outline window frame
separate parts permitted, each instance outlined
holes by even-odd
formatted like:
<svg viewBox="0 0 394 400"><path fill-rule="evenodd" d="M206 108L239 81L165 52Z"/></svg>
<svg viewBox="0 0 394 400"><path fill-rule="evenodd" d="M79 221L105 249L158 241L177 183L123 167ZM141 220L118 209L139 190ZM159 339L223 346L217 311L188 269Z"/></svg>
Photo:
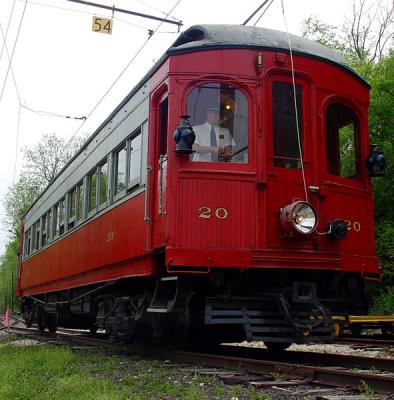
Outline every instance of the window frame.
<svg viewBox="0 0 394 400"><path fill-rule="evenodd" d="M109 156L107 155L97 166L97 173L96 171L97 176L96 180L97 186L97 210L100 211L104 209L110 205L109 180L110 182L110 169ZM105 200L104 202L100 204L101 184L101 178L100 180L101 172L101 168L106 164L107 166L107 176L106 181L105 196Z"/></svg>
<svg viewBox="0 0 394 400"><path fill-rule="evenodd" d="M112 169L111 173L112 179L112 202L115 202L120 199L126 196L127 191L128 173L128 168L129 154L130 144L128 138L120 144L111 152L112 156ZM121 151L125 149L126 147L126 158L125 175L126 173L125 180L125 188L120 191L116 193L116 183L117 183L116 179L117 171L116 167L117 163L117 154Z"/></svg>
<svg viewBox="0 0 394 400"><path fill-rule="evenodd" d="M244 95L247 102L247 111L248 115L247 122L247 140L248 146L247 159L247 163L235 162L198 161L189 160L188 156L185 160L188 164L188 168L192 169L211 168L214 162L216 170L239 170L248 171L252 169L255 162L254 155L255 142L251 133L255 124L254 119L257 111L254 105L256 101L252 91L246 86L239 83L241 82L232 80L227 77L225 78L200 79L190 83L184 90L182 100L182 105L183 115L187 115L188 105L188 98L195 88L209 84L226 84L240 91ZM259 124L255 125L256 130ZM167 151L171 151L169 147Z"/></svg>
<svg viewBox="0 0 394 400"><path fill-rule="evenodd" d="M352 183L358 185L363 181L365 172L362 166L362 150L363 142L362 144L363 137L362 133L363 127L363 122L361 114L355 104L353 104L346 99L335 97L330 99L325 105L323 111L323 116L324 148L325 146L324 157L325 163L324 167L325 175L331 179L341 181L345 179L347 184ZM339 174L334 174L329 171L328 149L327 142L328 134L327 125L328 117L327 119L329 108L336 105L340 105L351 111L355 117L354 124L354 132L355 156L355 175L351 176L343 176L340 174L341 164L341 160L339 155ZM340 154L340 143L338 145L338 151ZM339 143L339 129L338 131L338 143Z"/></svg>
<svg viewBox="0 0 394 400"><path fill-rule="evenodd" d="M86 186L87 184L86 197L87 202L86 211L86 218L90 218L92 216L97 213L98 207L98 175L97 170L98 172L98 168L96 165L86 176ZM96 180L95 189L94 187L95 193L95 206L91 208L90 209L91 191L92 187L91 186L91 181L94 176L95 176Z"/></svg>
<svg viewBox="0 0 394 400"><path fill-rule="evenodd" d="M128 144L127 149L128 152L127 157L127 164L126 166L127 170L126 179L127 177L126 184L126 190L131 191L141 186L141 181L143 157L143 135L141 126L139 126L127 140ZM130 182L130 175L131 159L132 149L131 145L132 141L138 137L140 136L141 145L140 152L140 158L138 176Z"/></svg>
<svg viewBox="0 0 394 400"><path fill-rule="evenodd" d="M67 194L67 231L68 231L74 228L76 224L76 220L77 204L76 205L77 197L77 188L75 185ZM72 209L72 195L73 191L75 194L74 198L75 208L75 214L71 216L70 214Z"/></svg>
<svg viewBox="0 0 394 400"><path fill-rule="evenodd" d="M40 245L41 248L45 247L47 244L47 222L47 213L46 213L42 215L40 219L41 226ZM45 238L45 243L43 243L43 239Z"/></svg>
<svg viewBox="0 0 394 400"><path fill-rule="evenodd" d="M286 84L290 86L292 90L294 90L292 76L274 74L276 75L271 76L269 81L268 90L270 101L268 105L269 111L270 130L269 131L271 146L269 153L270 155L270 162L272 167L281 171L285 171L298 173L301 169L301 155L304 166L310 162L308 156L306 156L308 151L308 141L305 139L308 135L307 124L308 126L308 112L310 105L307 103L310 98L309 87L307 83L301 78L296 78L294 84L301 88L301 105L297 111L301 111L301 117L298 112L299 119L298 124L300 132L301 146L301 154L299 154L299 158L291 158L284 156L277 156L275 153L275 142L274 119L274 99L273 92L275 83ZM297 168L275 165L275 160L287 160L297 162ZM296 141L297 147L299 150L298 136Z"/></svg>

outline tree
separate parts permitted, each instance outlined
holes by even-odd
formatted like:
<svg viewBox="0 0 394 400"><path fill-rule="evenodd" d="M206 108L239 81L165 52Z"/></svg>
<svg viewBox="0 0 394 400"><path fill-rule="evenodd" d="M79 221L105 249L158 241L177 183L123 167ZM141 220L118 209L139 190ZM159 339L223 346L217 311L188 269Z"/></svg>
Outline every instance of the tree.
<svg viewBox="0 0 394 400"><path fill-rule="evenodd" d="M38 188L39 191L44 190L46 186L50 184L55 177L81 146L85 140L80 137L76 137L69 143L54 134L45 134L37 145L23 149L25 162L22 170L21 175L25 177L30 184Z"/></svg>
<svg viewBox="0 0 394 400"><path fill-rule="evenodd" d="M63 139L58 137L55 134L43 135L39 143L29 148L24 148L24 163L18 181L10 187L3 200L7 217L2 223L11 234L11 240L6 246L5 254L0 257L0 309L4 309L8 305L9 307L12 299L15 305L15 290L17 279L16 269L18 259L20 232L20 222L22 217L27 211L38 196L53 180L68 161L72 157L85 141L84 138L78 137L68 143Z"/></svg>

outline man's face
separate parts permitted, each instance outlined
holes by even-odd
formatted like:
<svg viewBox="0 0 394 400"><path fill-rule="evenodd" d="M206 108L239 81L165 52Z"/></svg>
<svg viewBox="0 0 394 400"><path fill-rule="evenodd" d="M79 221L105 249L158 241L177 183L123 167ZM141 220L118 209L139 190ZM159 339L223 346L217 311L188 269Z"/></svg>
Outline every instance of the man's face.
<svg viewBox="0 0 394 400"><path fill-rule="evenodd" d="M209 124L214 125L218 125L219 123L219 111L217 110L208 109L206 113L206 120Z"/></svg>

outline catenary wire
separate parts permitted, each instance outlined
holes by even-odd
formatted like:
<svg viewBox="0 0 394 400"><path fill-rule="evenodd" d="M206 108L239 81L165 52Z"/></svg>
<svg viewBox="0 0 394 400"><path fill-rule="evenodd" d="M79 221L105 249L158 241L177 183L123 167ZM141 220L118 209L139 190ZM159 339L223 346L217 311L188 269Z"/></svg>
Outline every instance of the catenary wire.
<svg viewBox="0 0 394 400"><path fill-rule="evenodd" d="M86 121L94 112L99 106L108 94L130 66L142 51L145 47L151 38L157 31L161 26L164 22L160 22L157 26L143 43L127 64L120 73L104 94L96 104L90 111L87 115L85 120L81 123L77 129L70 138L64 147L63 152L70 144L75 137L79 132ZM170 11L169 10L168 15L175 10L175 9L179 4L182 0L177 0L177 1Z"/></svg>
<svg viewBox="0 0 394 400"><path fill-rule="evenodd" d="M282 11L287 38L289 47L291 66L292 81L294 102L295 112L295 116L297 136L298 147L300 159L302 176L303 183L305 196L305 199L308 203L308 194L305 175L304 166L303 156L301 142L299 124L298 117L298 113L296 93L295 75L294 68L293 56L291 42L288 30L287 22L285 12L284 4L284 0L281 0Z"/></svg>
<svg viewBox="0 0 394 400"><path fill-rule="evenodd" d="M15 41L12 52L9 62L6 74L0 95L0 103L2 98L6 84L12 61L15 51L18 41L25 13L28 1L29 0L26 0L25 3L23 10L23 12L20 20L16 38Z"/></svg>
<svg viewBox="0 0 394 400"><path fill-rule="evenodd" d="M71 8L44 3L39 2L35 1L29 1L29 5L32 5L44 7L65 11L94 16L105 16L105 14L98 13L94 13L87 11L79 10ZM117 17L113 17L113 19L140 29L146 31L146 27L133 23ZM18 0L21 1L23 0Z"/></svg>
<svg viewBox="0 0 394 400"><path fill-rule="evenodd" d="M144 5L153 10L157 11L162 14L166 16L167 19L169 17L176 21L180 22L182 21L177 18L164 11L163 11L152 5L146 2L141 0L137 0L137 2Z"/></svg>
<svg viewBox="0 0 394 400"><path fill-rule="evenodd" d="M36 110L30 107L25 104L21 104L21 107L27 110L40 116L49 117L54 117L70 119L79 120L85 120L86 118L85 116L79 117L68 115L56 113L48 111L40 110Z"/></svg>
<svg viewBox="0 0 394 400"><path fill-rule="evenodd" d="M255 27L257 24L265 14L269 8L272 4L274 0L271 0L267 6L263 11L259 17L255 22L253 25Z"/></svg>
<svg viewBox="0 0 394 400"><path fill-rule="evenodd" d="M4 40L1 51L0 52L0 60L1 60L4 49L6 45L6 40L7 38L10 25L13 13L16 1L17 0L14 0L13 3L10 15L8 21L5 36L3 33L3 38Z"/></svg>
<svg viewBox="0 0 394 400"><path fill-rule="evenodd" d="M21 103L21 98L20 94L16 80L14 73L10 56L6 42L6 35L4 35L4 32L1 23L0 24L0 30L4 41L4 45L3 48L5 48L8 59L11 72L18 99L19 103L19 106Z"/></svg>

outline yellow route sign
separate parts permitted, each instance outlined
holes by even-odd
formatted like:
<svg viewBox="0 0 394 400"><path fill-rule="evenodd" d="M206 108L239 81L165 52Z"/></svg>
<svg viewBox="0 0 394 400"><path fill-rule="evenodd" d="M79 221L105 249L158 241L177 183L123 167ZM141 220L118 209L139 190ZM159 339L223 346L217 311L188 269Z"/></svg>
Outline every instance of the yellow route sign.
<svg viewBox="0 0 394 400"><path fill-rule="evenodd" d="M106 34L112 34L112 31L113 21L114 20L105 18L94 16L93 15L92 26L92 31L94 32L98 32Z"/></svg>

